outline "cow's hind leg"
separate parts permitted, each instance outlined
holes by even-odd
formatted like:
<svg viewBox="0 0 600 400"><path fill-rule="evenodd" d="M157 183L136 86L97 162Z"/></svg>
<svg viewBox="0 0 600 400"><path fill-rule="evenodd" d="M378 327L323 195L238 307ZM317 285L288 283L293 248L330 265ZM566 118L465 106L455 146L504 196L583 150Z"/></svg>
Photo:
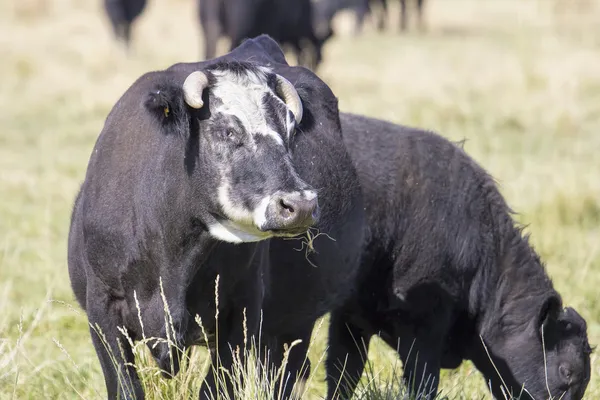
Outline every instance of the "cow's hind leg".
<svg viewBox="0 0 600 400"><path fill-rule="evenodd" d="M331 315L329 333L329 347L326 368L328 393L327 400L340 399L350 399L355 391L365 367L367 360L368 347L372 334L357 326L351 322L352 320L349 316L340 311L334 311Z"/></svg>
<svg viewBox="0 0 600 400"><path fill-rule="evenodd" d="M118 329L123 326L122 313L125 300L115 296L100 284L88 281L87 300L86 308L90 325L90 330L93 344L101 364L105 380L109 400L118 399L137 400L144 399L144 394L141 383L134 366L134 357L130 344Z"/></svg>

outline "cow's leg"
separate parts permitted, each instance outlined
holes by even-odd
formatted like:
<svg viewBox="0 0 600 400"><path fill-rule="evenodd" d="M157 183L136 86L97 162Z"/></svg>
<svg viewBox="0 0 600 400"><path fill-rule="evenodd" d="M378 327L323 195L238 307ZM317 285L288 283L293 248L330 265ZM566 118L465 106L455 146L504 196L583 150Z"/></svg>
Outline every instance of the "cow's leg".
<svg viewBox="0 0 600 400"><path fill-rule="evenodd" d="M217 45L219 40L220 34L220 26L219 22L214 20L210 20L203 24L202 28L204 32L204 59L207 60L211 59L215 57L217 52Z"/></svg>
<svg viewBox="0 0 600 400"><path fill-rule="evenodd" d="M369 4L370 0L361 0L355 10L356 16L356 20L354 30L354 35L359 35L361 32L364 25L364 21L367 15L372 11Z"/></svg>
<svg viewBox="0 0 600 400"><path fill-rule="evenodd" d="M213 59L216 55L217 46L221 33L221 25L219 17L219 13L218 2L212 1L198 1L199 11L199 15L201 23L201 27L204 35L204 60Z"/></svg>
<svg viewBox="0 0 600 400"><path fill-rule="evenodd" d="M451 318L451 310L438 302L427 304L427 299L416 299L427 308L436 310L435 315L423 314L413 314L416 304L411 308L400 310L394 313L397 322L391 335L382 336L386 342L397 350L403 364L404 373L403 380L409 392L417 398L433 399L437 393L442 357L447 333Z"/></svg>
<svg viewBox="0 0 600 400"><path fill-rule="evenodd" d="M293 334L281 334L274 337L267 337L266 340L269 362L268 371L273 374L277 373L278 381L274 383L276 389L275 398L285 400L296 399L300 399L304 391L306 382L311 372L311 365L308 354L312 331L314 323L308 325L303 329L298 331ZM285 370L281 370L283 359L287 357ZM284 347L287 346L287 354ZM262 360L266 359L263 355Z"/></svg>
<svg viewBox="0 0 600 400"><path fill-rule="evenodd" d="M326 364L326 369L328 393L327 399L350 399L352 396L358 384L366 363L369 344L372 334L357 326L351 322L351 318L340 311L334 311L331 315L329 333L329 345L328 356Z"/></svg>
<svg viewBox="0 0 600 400"><path fill-rule="evenodd" d="M381 10L380 8L379 17L377 23L377 29L380 31L384 31L386 23L388 12L388 7L387 0L380 0Z"/></svg>
<svg viewBox="0 0 600 400"><path fill-rule="evenodd" d="M405 385L412 398L427 399L434 399L437 393L439 383L441 356L441 350L439 343L443 343L443 338L439 338L436 342L427 339L424 334L414 338L407 335L402 337L396 347L402 361L404 370L403 379ZM392 342L387 344L393 346Z"/></svg>
<svg viewBox="0 0 600 400"><path fill-rule="evenodd" d="M123 23L123 38L125 46L128 52L131 48L131 24L128 20Z"/></svg>
<svg viewBox="0 0 600 400"><path fill-rule="evenodd" d="M235 351L237 346L233 345L230 347L225 337L221 337L215 350L211 351L212 365L204 381L201 386L199 396L200 400L210 400L220 398L225 398L234 399L233 385L229 377L233 363L233 356L232 351ZM240 356L244 361L244 351L240 348ZM220 343L223 339L224 343Z"/></svg>
<svg viewBox="0 0 600 400"><path fill-rule="evenodd" d="M108 289L100 283L92 281L88 283L86 308L90 325L90 330L93 344L101 364L105 380L109 400L116 399L133 399L137 400L144 399L144 393L138 376L134 366L134 355L128 342L117 329L123 326L122 310L127 306L123 298L119 298L110 293Z"/></svg>
<svg viewBox="0 0 600 400"><path fill-rule="evenodd" d="M406 0L400 0L401 13L400 18L400 27L401 31L406 31L407 27L408 18L407 13Z"/></svg>
<svg viewBox="0 0 600 400"><path fill-rule="evenodd" d="M423 32L424 31L426 30L425 22L423 18L423 14L424 0L417 0L417 10L419 30Z"/></svg>
<svg viewBox="0 0 600 400"><path fill-rule="evenodd" d="M230 7L229 12L225 13L227 21L225 25L227 29L225 29L231 40L230 50L232 50L240 45L246 39L256 36L256 32L254 29L253 23L258 20L259 16L256 15L257 10L251 6L252 2L244 3L244 7L232 11Z"/></svg>
<svg viewBox="0 0 600 400"><path fill-rule="evenodd" d="M239 303L234 305L229 309L219 310L218 335L215 350L211 352L212 366L200 389L200 400L211 400L217 398L234 398L234 388L230 378L235 363L242 368L246 368L246 357L258 330L262 297L257 296L252 298L240 296ZM259 286L254 282L248 281L248 288L252 289Z"/></svg>
<svg viewBox="0 0 600 400"><path fill-rule="evenodd" d="M310 61L308 56L305 54L307 53L303 47L300 39L292 43L292 45L293 50L297 60L298 65L300 65L309 68Z"/></svg>
<svg viewBox="0 0 600 400"><path fill-rule="evenodd" d="M316 36L312 36L310 40L312 44L312 54L309 66L310 70L316 71L322 61L322 49L324 42L324 40L317 39Z"/></svg>

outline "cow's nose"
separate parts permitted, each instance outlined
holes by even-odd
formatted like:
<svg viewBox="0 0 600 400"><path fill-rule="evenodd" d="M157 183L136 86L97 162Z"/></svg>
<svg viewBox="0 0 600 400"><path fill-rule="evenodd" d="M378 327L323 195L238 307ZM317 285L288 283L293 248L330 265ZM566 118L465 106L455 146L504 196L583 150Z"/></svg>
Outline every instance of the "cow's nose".
<svg viewBox="0 0 600 400"><path fill-rule="evenodd" d="M286 231L290 231L294 232L308 229L317 222L319 214L318 200L316 194L311 191L305 191L303 192L284 193L274 195L269 202L266 211L266 224L262 228L263 230Z"/></svg>

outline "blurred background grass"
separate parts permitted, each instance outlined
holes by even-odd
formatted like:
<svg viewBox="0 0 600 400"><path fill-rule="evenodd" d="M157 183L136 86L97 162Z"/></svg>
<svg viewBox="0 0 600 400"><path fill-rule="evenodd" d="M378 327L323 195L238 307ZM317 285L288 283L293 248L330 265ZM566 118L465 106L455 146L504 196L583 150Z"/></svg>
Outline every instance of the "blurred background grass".
<svg viewBox="0 0 600 400"><path fill-rule="evenodd" d="M453 140L466 139L465 149L498 179L502 191L525 224L566 304L575 306L587 320L591 345L600 344L600 80L600 0L431 0L426 6L426 32L398 33L398 5L393 3L387 32L379 33L369 24L362 36L351 36L352 19L345 13L334 20L338 36L326 44L320 75L340 98L340 109L434 130ZM83 178L91 149L112 105L137 77L148 70L163 69L176 62L198 60L202 47L195 2L188 0L153 0L134 28L134 46L128 57L114 42L100 2L68 0L1 1L0 8L0 398L103 398L103 377L90 340L85 316L78 308L70 288L66 263L66 244L72 200ZM482 379L468 362L459 370L443 373L442 390L455 399L489 398ZM374 371L383 378L390 377L398 362L393 352L375 340L370 354ZM592 379L585 398L600 399L600 363L597 352L592 357ZM315 397L324 395L323 366L318 367L311 382L310 394ZM325 349L325 327L316 335L311 357L316 364Z"/></svg>

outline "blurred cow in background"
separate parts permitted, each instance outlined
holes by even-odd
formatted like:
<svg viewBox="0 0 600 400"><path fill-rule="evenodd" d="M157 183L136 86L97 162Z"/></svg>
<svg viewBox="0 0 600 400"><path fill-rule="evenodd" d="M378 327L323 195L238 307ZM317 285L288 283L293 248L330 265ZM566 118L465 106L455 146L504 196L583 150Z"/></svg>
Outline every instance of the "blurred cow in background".
<svg viewBox="0 0 600 400"><path fill-rule="evenodd" d="M314 69L318 66L322 59L322 46L330 35L321 36L317 38L313 25L311 0L199 0L199 14L205 41L205 59L215 58L218 40L222 36L228 37L231 41L231 49L240 45L245 39L255 37L262 34L268 34L281 45L291 46L294 50L299 64Z"/></svg>
<svg viewBox="0 0 600 400"><path fill-rule="evenodd" d="M313 23L317 32L318 37L328 38L333 35L332 24L332 20L338 12L348 9L353 10L356 14L356 22L354 30L354 34L359 34L362 30L366 16L372 13L375 20L375 25L379 31L384 31L388 14L388 0L312 0L314 12L313 17ZM406 31L408 27L408 9L406 0L399 0L400 4L400 30ZM423 14L424 0L416 0L416 8L417 12L419 29L424 30ZM379 3L377 7L373 8L376 3Z"/></svg>
<svg viewBox="0 0 600 400"><path fill-rule="evenodd" d="M110 21L117 39L123 41L126 47L129 48L131 41L131 27L133 22L143 11L146 5L146 0L104 0L105 9Z"/></svg>

